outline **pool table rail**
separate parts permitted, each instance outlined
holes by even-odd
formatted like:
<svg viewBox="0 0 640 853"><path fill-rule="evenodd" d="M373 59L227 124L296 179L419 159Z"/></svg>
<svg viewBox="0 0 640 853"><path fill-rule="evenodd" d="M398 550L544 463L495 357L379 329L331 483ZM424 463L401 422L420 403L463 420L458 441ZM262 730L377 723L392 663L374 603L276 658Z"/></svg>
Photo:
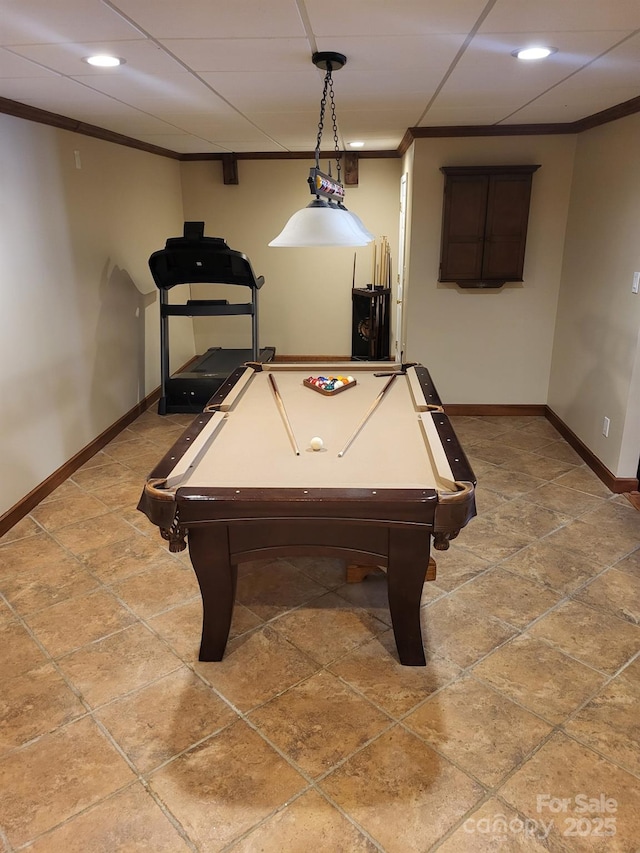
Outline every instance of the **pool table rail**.
<svg viewBox="0 0 640 853"><path fill-rule="evenodd" d="M443 492L432 489L364 489L190 488L166 488L166 479L155 477L147 481L138 507L161 531L173 551L185 550L187 531L197 526L216 523L240 526L259 520L273 524L287 522L293 527L296 521L305 521L308 526L314 520L339 525L351 524L366 525L372 532L377 526L392 527L422 526L434 536L434 548L446 551L449 543L476 513L474 484L470 482L456 482L457 492ZM323 539L313 539L319 546Z"/></svg>
<svg viewBox="0 0 640 853"><path fill-rule="evenodd" d="M257 373L275 368L285 371L298 371L313 370L317 372L319 368L305 363L268 363L248 362L233 371L203 408L206 413L227 409L235 401L234 390L237 385L244 385L251 375L250 371ZM402 364L389 362L384 364L385 373L373 373L380 376L404 375L413 373L416 385L424 398L424 405L417 400L418 406L424 410L443 411L443 405L435 385L427 368L422 365L412 363ZM330 374L356 374L364 369L371 369L377 365L370 362L356 362L354 363L337 363L322 367Z"/></svg>
<svg viewBox="0 0 640 853"><path fill-rule="evenodd" d="M363 566L378 566L386 570L389 605L399 659L403 665L424 666L425 660L421 629L420 600L432 548L443 551L476 514L475 497L476 478L426 369L416 364L401 370L412 393L402 392L409 408L403 417L417 419L426 438L423 447L437 476L426 480L417 474L377 480L369 477L339 481L319 478L316 486L295 478L238 479L221 476L219 468L211 467L212 478L197 479L189 474L242 410L244 395L260 380L257 375L270 367L250 364L237 369L154 468L144 486L138 507L167 539L171 551L182 551L187 545L201 591L204 608L200 660L221 660L225 651L234 604L238 564L250 560L311 556L337 557ZM281 370L319 371L327 365L283 365ZM353 365L353 374L363 376L378 365ZM247 464L246 450L237 463L240 470ZM253 440L251 430L244 430L244 440ZM345 365L332 369L343 374Z"/></svg>

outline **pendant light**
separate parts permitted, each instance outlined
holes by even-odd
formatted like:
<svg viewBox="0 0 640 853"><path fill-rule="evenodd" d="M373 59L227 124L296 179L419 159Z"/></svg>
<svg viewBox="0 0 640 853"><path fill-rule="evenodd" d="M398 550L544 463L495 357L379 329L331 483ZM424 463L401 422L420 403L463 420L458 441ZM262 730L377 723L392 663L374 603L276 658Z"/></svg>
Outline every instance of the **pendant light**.
<svg viewBox="0 0 640 853"><path fill-rule="evenodd" d="M313 247L364 246L374 240L374 235L369 232L358 217L347 209L343 203L345 192L340 179L341 168L332 76L332 71L341 69L347 61L343 54L332 52L317 52L311 57L315 66L325 71L324 83L315 153L315 167L311 169L307 180L314 199L309 205L293 214L280 233L268 245L272 247ZM335 145L337 181L333 180L330 166L328 175L319 168L321 142L324 126L324 117L327 100L329 94Z"/></svg>

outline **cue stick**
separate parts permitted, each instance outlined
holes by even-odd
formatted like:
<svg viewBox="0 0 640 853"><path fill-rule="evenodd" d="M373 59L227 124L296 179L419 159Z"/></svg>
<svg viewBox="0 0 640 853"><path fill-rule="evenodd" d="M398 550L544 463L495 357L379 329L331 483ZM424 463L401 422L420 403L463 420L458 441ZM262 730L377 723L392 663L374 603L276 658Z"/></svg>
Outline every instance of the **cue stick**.
<svg viewBox="0 0 640 853"><path fill-rule="evenodd" d="M381 392L378 395L354 431L344 447L338 454L338 457L342 457L362 429L368 419L380 402L394 381L398 373L394 373L388 380Z"/></svg>
<svg viewBox="0 0 640 853"><path fill-rule="evenodd" d="M284 422L286 429L296 455L300 456L300 451L298 446L287 414L273 374L269 372L269 379L273 389L277 405Z"/></svg>

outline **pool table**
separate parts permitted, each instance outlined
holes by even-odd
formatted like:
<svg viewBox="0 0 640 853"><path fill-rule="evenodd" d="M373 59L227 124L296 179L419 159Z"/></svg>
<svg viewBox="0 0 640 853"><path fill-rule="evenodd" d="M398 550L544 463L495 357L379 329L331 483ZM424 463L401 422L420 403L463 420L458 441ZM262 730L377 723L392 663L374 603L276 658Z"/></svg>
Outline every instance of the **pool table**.
<svg viewBox="0 0 640 853"><path fill-rule="evenodd" d="M359 565L386 569L390 611L399 659L403 665L426 665L420 625L420 600L432 543L442 551L475 514L475 477L445 412L427 369L420 365L402 365L389 362L347 362L343 363L251 363L241 366L224 382L204 410L148 476L138 507L160 530L173 552L186 548L186 540L203 599L203 628L199 660L220 661L224 655L233 611L238 563L249 560L308 555L339 557ZM354 383L334 394L319 393L303 381L318 376L352 376ZM324 447L314 451L309 442L319 435Z"/></svg>

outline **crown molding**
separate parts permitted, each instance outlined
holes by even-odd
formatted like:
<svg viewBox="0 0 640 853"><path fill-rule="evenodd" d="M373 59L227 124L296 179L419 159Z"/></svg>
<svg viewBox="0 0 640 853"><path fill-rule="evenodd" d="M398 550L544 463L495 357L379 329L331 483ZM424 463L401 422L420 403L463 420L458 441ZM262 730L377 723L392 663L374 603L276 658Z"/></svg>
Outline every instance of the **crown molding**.
<svg viewBox="0 0 640 853"><path fill-rule="evenodd" d="M640 96L638 96L589 116L575 122L576 130L579 133L624 117L640 112Z"/></svg>
<svg viewBox="0 0 640 853"><path fill-rule="evenodd" d="M373 150L356 152L358 159L378 159L402 157L416 139L428 138L483 137L577 134L625 117L640 112L640 95L579 120L562 123L473 125L413 127L407 129L397 149L377 151ZM238 160L276 160L315 159L315 152L284 151L276 152L181 153L150 144L100 127L15 101L0 97L0 113L55 127L183 162L204 161L220 161L232 154ZM332 157L336 152L324 152L321 157Z"/></svg>
<svg viewBox="0 0 640 853"><path fill-rule="evenodd" d="M188 153L178 154L178 159L185 162L206 160L210 161L221 160L225 157L232 156L237 160L280 160L315 159L315 151L281 151L279 152L240 152L231 154L215 153ZM373 151L341 152L341 155L353 154L359 159L373 159L398 158L398 150L371 150ZM320 159L335 159L335 151L320 152Z"/></svg>
<svg viewBox="0 0 640 853"><path fill-rule="evenodd" d="M0 97L0 113L74 132L96 138L166 157L179 160L182 155L176 152L157 146L93 125L15 101Z"/></svg>

